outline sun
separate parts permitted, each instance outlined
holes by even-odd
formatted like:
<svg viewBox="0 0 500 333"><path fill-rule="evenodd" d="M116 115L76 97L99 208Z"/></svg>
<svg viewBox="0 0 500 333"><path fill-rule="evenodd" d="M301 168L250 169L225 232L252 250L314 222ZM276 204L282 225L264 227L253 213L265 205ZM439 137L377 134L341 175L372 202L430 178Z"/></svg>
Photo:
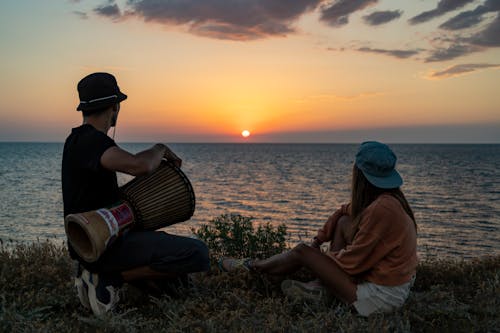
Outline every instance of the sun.
<svg viewBox="0 0 500 333"><path fill-rule="evenodd" d="M247 130L243 130L241 133L241 135L245 138L249 137L250 136L250 132Z"/></svg>

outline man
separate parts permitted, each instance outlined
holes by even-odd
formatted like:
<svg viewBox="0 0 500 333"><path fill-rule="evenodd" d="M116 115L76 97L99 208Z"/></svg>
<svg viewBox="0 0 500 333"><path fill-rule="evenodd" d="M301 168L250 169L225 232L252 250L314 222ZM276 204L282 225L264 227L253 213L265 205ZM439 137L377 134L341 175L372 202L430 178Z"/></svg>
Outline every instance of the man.
<svg viewBox="0 0 500 333"><path fill-rule="evenodd" d="M120 148L107 134L111 127L115 127L121 103L128 97L121 92L113 75L106 73L93 73L83 78L77 85L80 101L77 110L82 112L84 122L81 126L73 128L64 145L62 165L62 186L64 206L64 215L84 212L109 206L119 201L119 191L116 175L117 171L136 176L147 174L158 168L163 157L180 167L182 162L165 144L156 144L152 147L136 154L132 154ZM187 277L187 273L205 271L209 269L208 250L204 243L195 239L168 234L160 231L130 231L116 240L96 262L88 263L78 256L68 242L69 251L72 258L78 261L78 270L75 282L81 303L92 310L96 315L100 315L112 309L119 300L117 289L125 282L146 282L170 280Z"/></svg>

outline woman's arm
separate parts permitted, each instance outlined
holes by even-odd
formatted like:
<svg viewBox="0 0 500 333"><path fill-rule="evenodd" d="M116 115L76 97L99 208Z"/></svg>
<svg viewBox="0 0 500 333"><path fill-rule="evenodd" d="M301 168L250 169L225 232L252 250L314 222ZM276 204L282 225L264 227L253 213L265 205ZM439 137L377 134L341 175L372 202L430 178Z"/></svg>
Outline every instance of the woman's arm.
<svg viewBox="0 0 500 333"><path fill-rule="evenodd" d="M329 254L339 265L345 271L351 275L357 275L370 269L384 257L391 250L387 245L387 239L389 230L392 223L397 223L391 213L379 204L367 208L364 212L357 232L351 244L348 245L339 251Z"/></svg>
<svg viewBox="0 0 500 333"><path fill-rule="evenodd" d="M334 233L338 222L341 217L345 215L350 215L350 204L343 204L341 208L335 211L333 215L330 216L321 229L319 229L317 235L313 239L310 245L314 247L318 247L324 242L331 241L334 237Z"/></svg>

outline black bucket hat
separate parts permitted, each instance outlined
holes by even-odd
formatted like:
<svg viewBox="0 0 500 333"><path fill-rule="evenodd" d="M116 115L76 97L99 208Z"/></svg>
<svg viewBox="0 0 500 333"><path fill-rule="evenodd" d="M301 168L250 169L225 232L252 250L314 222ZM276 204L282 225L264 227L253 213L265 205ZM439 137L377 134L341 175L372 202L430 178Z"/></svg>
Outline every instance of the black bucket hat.
<svg viewBox="0 0 500 333"><path fill-rule="evenodd" d="M100 72L91 74L85 77L78 83L77 88L79 94L80 102L76 109L79 111L90 111L90 112L104 108L119 103L127 98L127 95L123 94L118 87L117 82L114 76L108 73L102 73Z"/></svg>

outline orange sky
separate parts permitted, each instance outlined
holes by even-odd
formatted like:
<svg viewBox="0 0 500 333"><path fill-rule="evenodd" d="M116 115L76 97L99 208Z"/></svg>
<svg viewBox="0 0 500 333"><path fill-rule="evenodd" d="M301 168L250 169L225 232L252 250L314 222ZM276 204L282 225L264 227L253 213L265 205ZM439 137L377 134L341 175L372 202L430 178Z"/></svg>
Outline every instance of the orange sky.
<svg viewBox="0 0 500 333"><path fill-rule="evenodd" d="M81 115L75 111L78 100L76 85L79 79L93 71L109 71L117 77L120 87L129 97L122 105L116 139L122 141L204 142L243 142L240 132L245 129L253 133L245 142L337 142L387 138L399 142L500 142L500 70L500 8L495 1L420 1L370 0L354 2L309 0L290 2L279 0L266 2L240 1L241 6L234 5L235 1L186 0L182 9L169 1L152 8L153 1L87 1L43 2L33 1L2 3L0 13L0 73L0 141L63 141L69 130L81 123ZM457 18L466 16L476 19L475 26Z"/></svg>

